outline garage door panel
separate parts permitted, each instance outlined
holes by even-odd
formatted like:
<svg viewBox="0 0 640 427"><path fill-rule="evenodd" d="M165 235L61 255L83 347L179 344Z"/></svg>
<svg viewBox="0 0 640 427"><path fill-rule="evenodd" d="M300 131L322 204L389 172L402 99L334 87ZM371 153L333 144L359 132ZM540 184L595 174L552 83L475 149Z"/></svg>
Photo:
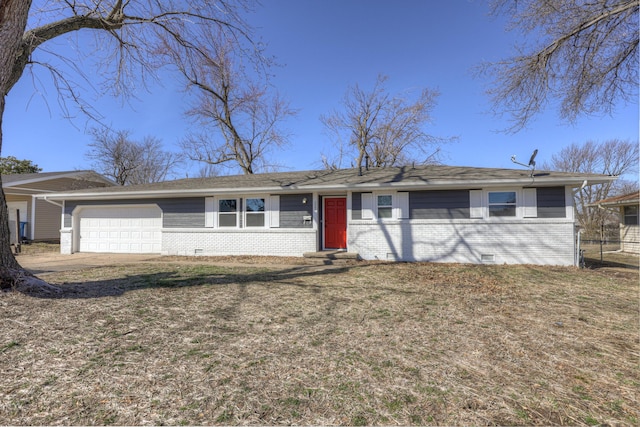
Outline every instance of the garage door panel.
<svg viewBox="0 0 640 427"><path fill-rule="evenodd" d="M79 251L84 252L138 253L159 253L161 249L161 228L162 224L160 208L154 204L149 206L115 207L93 207L85 208L79 212L80 238Z"/></svg>

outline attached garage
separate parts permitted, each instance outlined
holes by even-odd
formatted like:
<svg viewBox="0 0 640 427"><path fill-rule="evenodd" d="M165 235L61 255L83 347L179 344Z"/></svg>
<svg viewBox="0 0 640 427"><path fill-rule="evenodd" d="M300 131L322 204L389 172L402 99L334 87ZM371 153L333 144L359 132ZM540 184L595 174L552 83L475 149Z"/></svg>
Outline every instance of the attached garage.
<svg viewBox="0 0 640 427"><path fill-rule="evenodd" d="M162 210L156 205L140 205L136 206L128 205L126 206L102 206L78 207L74 215L77 226L79 230L76 248L81 252L120 253L161 253L161 244Z"/></svg>

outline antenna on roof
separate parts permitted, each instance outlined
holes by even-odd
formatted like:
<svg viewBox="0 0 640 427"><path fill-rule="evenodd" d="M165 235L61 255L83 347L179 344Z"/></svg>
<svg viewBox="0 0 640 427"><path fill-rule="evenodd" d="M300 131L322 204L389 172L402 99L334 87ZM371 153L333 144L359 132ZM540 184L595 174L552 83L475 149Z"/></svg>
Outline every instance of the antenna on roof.
<svg viewBox="0 0 640 427"><path fill-rule="evenodd" d="M531 169L531 177L533 177L536 165L535 158L538 152L538 149L535 149L532 154L531 156L528 164L524 164L517 161L516 160L516 156L514 155L511 156L511 161L514 163Z"/></svg>

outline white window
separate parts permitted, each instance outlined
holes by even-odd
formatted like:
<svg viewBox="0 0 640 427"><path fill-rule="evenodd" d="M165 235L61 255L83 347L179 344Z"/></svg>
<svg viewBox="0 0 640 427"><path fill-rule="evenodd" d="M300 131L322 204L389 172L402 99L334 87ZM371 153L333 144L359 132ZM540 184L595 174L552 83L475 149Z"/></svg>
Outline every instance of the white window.
<svg viewBox="0 0 640 427"><path fill-rule="evenodd" d="M238 227L238 199L219 199L218 204L218 227Z"/></svg>
<svg viewBox="0 0 640 427"><path fill-rule="evenodd" d="M361 193L361 219L365 220L372 219L378 220L397 219L409 219L409 192L398 192L384 193L380 193Z"/></svg>
<svg viewBox="0 0 640 427"><path fill-rule="evenodd" d="M623 216L624 225L638 225L638 206L625 206L624 209L624 218Z"/></svg>
<svg viewBox="0 0 640 427"><path fill-rule="evenodd" d="M488 207L489 217L516 217L516 204L517 202L516 191L490 191L488 194Z"/></svg>
<svg viewBox="0 0 640 427"><path fill-rule="evenodd" d="M383 195L377 195L377 219L388 219L393 217L393 200L392 195L388 194Z"/></svg>
<svg viewBox="0 0 640 427"><path fill-rule="evenodd" d="M246 227L265 227L265 198L247 198L245 205L245 223Z"/></svg>

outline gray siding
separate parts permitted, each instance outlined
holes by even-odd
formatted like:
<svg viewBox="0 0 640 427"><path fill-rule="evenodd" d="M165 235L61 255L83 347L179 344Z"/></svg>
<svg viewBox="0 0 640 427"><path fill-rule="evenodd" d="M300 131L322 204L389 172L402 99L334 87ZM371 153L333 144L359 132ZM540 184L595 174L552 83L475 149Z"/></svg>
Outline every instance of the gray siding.
<svg viewBox="0 0 640 427"><path fill-rule="evenodd" d="M204 197L192 198L161 199L153 200L119 200L97 201L68 201L65 203L64 216L64 227L72 227L72 213L75 208L82 205L87 206L133 205L142 204L157 204L163 212L163 227L172 228L178 228L182 227L193 228L204 227L205 223L205 216Z"/></svg>
<svg viewBox="0 0 640 427"><path fill-rule="evenodd" d="M470 218L470 199L468 190L457 190L447 191L441 190L439 191L414 191L409 193L409 206L411 219L447 219Z"/></svg>
<svg viewBox="0 0 640 427"><path fill-rule="evenodd" d="M205 199L201 197L196 198L161 199L156 202L163 212L163 228L203 228L205 225Z"/></svg>
<svg viewBox="0 0 640 427"><path fill-rule="evenodd" d="M312 216L312 193L304 194L282 195L280 197L280 228L312 228L312 222L304 223L303 216ZM307 202L306 204L302 203L304 198L306 198Z"/></svg>
<svg viewBox="0 0 640 427"><path fill-rule="evenodd" d="M72 213L73 209L77 206L77 203L67 201L64 206L63 215L63 227L68 228L72 227Z"/></svg>
<svg viewBox="0 0 640 427"><path fill-rule="evenodd" d="M566 217L565 188L563 187L541 187L536 190L537 198L537 214L538 218L562 218Z"/></svg>
<svg viewBox="0 0 640 427"><path fill-rule="evenodd" d="M60 240L60 222L61 208L45 201L36 199L36 215L34 236L30 237L34 240Z"/></svg>

